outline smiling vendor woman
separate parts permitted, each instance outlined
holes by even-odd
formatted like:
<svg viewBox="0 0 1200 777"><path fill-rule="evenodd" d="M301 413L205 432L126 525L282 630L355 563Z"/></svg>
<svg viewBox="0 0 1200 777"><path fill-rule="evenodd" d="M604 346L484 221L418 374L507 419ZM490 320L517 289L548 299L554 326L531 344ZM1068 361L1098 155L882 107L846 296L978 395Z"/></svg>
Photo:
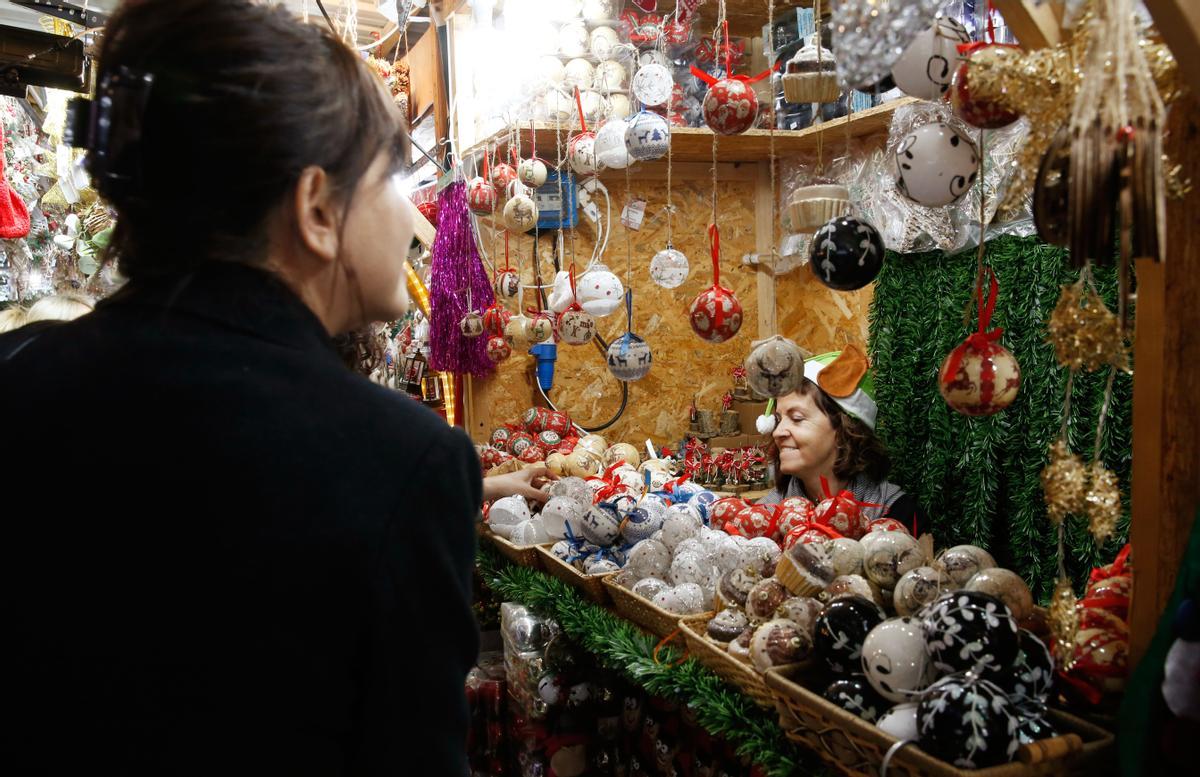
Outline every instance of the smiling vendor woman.
<svg viewBox="0 0 1200 777"><path fill-rule="evenodd" d="M798 390L778 398L772 436L777 451L775 487L759 503L776 504L789 497L806 497L818 503L825 495L821 479L826 477L830 494L849 490L858 502L882 506L862 508L871 519L886 516L902 522L916 537L928 530L927 522L915 499L885 479L892 463L884 446L874 432L877 408L874 398L873 378L866 357L858 347L850 345L842 351L827 353L805 360L804 377Z"/></svg>

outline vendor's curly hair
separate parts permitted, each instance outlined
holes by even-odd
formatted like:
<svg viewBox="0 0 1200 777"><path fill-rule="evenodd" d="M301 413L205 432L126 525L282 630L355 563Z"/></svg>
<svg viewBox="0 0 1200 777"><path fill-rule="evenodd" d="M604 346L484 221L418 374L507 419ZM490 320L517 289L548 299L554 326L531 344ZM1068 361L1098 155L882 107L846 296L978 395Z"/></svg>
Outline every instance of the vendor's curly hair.
<svg viewBox="0 0 1200 777"><path fill-rule="evenodd" d="M814 402L829 419L836 437L837 455L834 464L834 475L846 484L861 474L876 482L884 482L891 468L891 460L884 445L871 428L861 421L845 412L834 399L813 382L805 378L798 390L800 394L813 398ZM776 487L785 494L791 476L778 471L778 450L772 443L771 454L776 466Z"/></svg>

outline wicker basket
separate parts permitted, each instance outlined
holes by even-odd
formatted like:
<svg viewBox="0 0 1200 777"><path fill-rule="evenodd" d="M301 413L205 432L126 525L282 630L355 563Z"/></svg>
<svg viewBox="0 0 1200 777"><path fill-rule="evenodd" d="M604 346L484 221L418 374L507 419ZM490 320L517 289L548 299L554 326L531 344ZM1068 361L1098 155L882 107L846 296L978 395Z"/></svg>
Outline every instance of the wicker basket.
<svg viewBox="0 0 1200 777"><path fill-rule="evenodd" d="M709 613L685 618L678 623L691 657L740 690L760 706L770 708L775 706L774 696L764 681L764 676L752 666L729 654L723 647L706 637L707 624L713 615ZM803 665L796 665L788 669L802 670Z"/></svg>
<svg viewBox="0 0 1200 777"><path fill-rule="evenodd" d="M636 624L651 633L661 638L665 638L678 630L680 616L657 606L616 583L613 579L606 579L604 583L612 600L613 608L618 615Z"/></svg>
<svg viewBox="0 0 1200 777"><path fill-rule="evenodd" d="M608 604L608 595L603 582L610 573L595 575L588 575L581 572L571 565L564 562L551 553L551 544L536 547L544 571L578 589L589 599L599 604Z"/></svg>
<svg viewBox="0 0 1200 777"><path fill-rule="evenodd" d="M878 774L884 757L897 740L871 724L845 711L804 687L805 676L802 671L784 668L770 670L765 676L766 683L772 692L780 715L780 724L788 738L806 746L841 773L855 777L872 777ZM1113 737L1111 733L1068 714L1052 709L1048 716L1061 735L1019 748L1017 761L984 769L965 771L932 756L915 745L904 746L891 758L888 774L903 777L1029 777L1104 771L1104 762L1112 749Z"/></svg>
<svg viewBox="0 0 1200 777"><path fill-rule="evenodd" d="M793 104L830 103L836 102L840 99L842 92L835 73L828 71L823 72L785 73L782 78L786 101Z"/></svg>
<svg viewBox="0 0 1200 777"><path fill-rule="evenodd" d="M486 528L482 535L490 540L501 553L517 565L537 569L542 566L539 560L538 546L534 545L526 546L518 546L501 536Z"/></svg>

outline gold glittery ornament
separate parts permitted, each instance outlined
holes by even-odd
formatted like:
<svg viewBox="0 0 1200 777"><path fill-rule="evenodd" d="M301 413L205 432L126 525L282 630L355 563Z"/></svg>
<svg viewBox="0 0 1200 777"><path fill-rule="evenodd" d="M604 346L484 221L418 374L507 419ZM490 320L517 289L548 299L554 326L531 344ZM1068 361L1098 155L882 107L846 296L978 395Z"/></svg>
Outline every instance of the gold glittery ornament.
<svg viewBox="0 0 1200 777"><path fill-rule="evenodd" d="M1069 580L1064 577L1060 577L1053 592L1049 608L1049 625L1053 639L1054 653L1060 667L1065 666L1070 659L1074 648L1075 637L1079 627L1079 618L1076 598Z"/></svg>
<svg viewBox="0 0 1200 777"><path fill-rule="evenodd" d="M1115 530L1122 511L1121 498L1117 476L1100 461L1093 461L1089 468L1090 484L1086 494L1087 512L1089 519L1089 529L1098 545L1102 545Z"/></svg>
<svg viewBox="0 0 1200 777"><path fill-rule="evenodd" d="M1065 441L1060 440L1051 445L1049 462L1040 475L1049 519L1055 524L1060 524L1068 514L1083 515L1087 507L1086 496L1087 492L1088 472L1080 456L1071 452Z"/></svg>
<svg viewBox="0 0 1200 777"><path fill-rule="evenodd" d="M1125 371L1129 370L1129 355L1117 316L1111 312L1092 288L1081 280L1079 283L1063 286L1059 300L1048 321L1048 342L1054 346L1058 362L1067 369L1092 371L1104 366L1114 366Z"/></svg>

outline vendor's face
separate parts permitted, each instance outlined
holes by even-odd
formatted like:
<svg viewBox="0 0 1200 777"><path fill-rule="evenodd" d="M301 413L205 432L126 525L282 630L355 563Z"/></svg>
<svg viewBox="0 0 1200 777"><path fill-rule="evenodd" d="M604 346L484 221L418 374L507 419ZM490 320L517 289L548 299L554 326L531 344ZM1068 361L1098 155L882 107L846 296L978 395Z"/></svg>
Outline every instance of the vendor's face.
<svg viewBox="0 0 1200 777"><path fill-rule="evenodd" d="M798 391L777 399L777 424L772 436L779 450L781 473L798 477L817 475L832 476L837 453L836 436L830 420L820 408L813 397Z"/></svg>

